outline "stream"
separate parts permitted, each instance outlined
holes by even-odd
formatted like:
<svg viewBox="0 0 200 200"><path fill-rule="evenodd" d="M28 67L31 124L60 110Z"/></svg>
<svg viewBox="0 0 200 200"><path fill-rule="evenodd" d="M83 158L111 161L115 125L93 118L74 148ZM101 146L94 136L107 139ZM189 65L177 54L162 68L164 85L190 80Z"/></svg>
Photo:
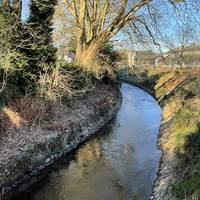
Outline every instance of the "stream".
<svg viewBox="0 0 200 200"><path fill-rule="evenodd" d="M126 84L122 84L121 91L123 96L122 105L116 117L97 134L96 137L90 140L75 153L61 162L57 164L55 168L44 180L37 184L34 190L29 191L18 198L21 200L106 200L146 200L151 193L154 180L155 180L161 154L157 147L157 141L161 117L161 110L156 101L146 92L136 87Z"/></svg>

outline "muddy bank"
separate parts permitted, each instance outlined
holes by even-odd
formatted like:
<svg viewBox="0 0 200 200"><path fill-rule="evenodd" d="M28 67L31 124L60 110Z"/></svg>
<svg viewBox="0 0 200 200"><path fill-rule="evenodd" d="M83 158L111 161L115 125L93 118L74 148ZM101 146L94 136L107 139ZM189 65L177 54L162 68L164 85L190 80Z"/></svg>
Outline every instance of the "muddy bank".
<svg viewBox="0 0 200 200"><path fill-rule="evenodd" d="M55 105L49 108L45 104L44 115L40 120L30 124L27 124L25 119L23 119L23 113L12 110L13 106L2 109L1 117L5 115L9 118L9 113L14 113L16 117L13 119L9 119L9 121L14 127L1 136L0 141L0 169L1 199L5 199L22 190L29 186L26 184L31 184L35 181L29 181L42 173L47 168L60 158L69 153L83 143L113 118L120 106L121 102L121 94L117 88L102 84L98 84L92 91L81 97L75 99L67 106L64 104ZM32 110L30 105L27 111L30 114ZM47 114L48 109L52 110Z"/></svg>

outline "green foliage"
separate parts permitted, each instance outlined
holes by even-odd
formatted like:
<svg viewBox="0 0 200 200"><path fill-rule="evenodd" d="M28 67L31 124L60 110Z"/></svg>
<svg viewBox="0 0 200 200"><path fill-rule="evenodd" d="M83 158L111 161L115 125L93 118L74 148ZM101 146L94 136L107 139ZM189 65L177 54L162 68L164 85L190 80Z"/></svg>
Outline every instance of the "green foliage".
<svg viewBox="0 0 200 200"><path fill-rule="evenodd" d="M80 70L80 68L73 66L61 66L56 63L56 50L53 46L52 41L52 20L54 12L54 7L57 1L55 0L31 0L30 5L30 17L27 23L22 22L14 16L7 12L0 10L0 71L2 79L9 74L10 74L8 82L16 85L24 92L28 90L35 93L35 92L46 99L51 100L56 100L60 99L64 96L68 96L68 97L81 94L92 88L93 83L93 78L89 75Z"/></svg>
<svg viewBox="0 0 200 200"><path fill-rule="evenodd" d="M109 64L113 64L120 61L121 59L121 57L119 53L115 48L114 50L114 45L110 43L106 43L101 50L100 53L101 54L104 56L106 56L108 59Z"/></svg>
<svg viewBox="0 0 200 200"><path fill-rule="evenodd" d="M165 141L163 145L166 150L173 155L176 154L177 163L175 171L177 172L178 178L173 186L173 191L176 197L181 200L183 199L200 200L200 116L200 103L199 74L194 73L191 71L176 69L178 70L172 70L166 69L166 71L157 69L147 69L146 79L150 82L154 82L155 90L158 97L170 92L176 85L180 86L178 90L174 93L166 100L163 115L164 119L168 120L172 117L172 122L170 126L166 135ZM185 80L184 84L179 84L181 80Z"/></svg>
<svg viewBox="0 0 200 200"><path fill-rule="evenodd" d="M195 111L189 107L184 107L175 114L173 124L173 133L174 137L172 137L170 142L168 143L171 143L171 146L174 146L177 152L180 153L185 153L186 150L185 145L187 138L190 135L197 131L198 127L197 124L198 122L195 116Z"/></svg>
<svg viewBox="0 0 200 200"><path fill-rule="evenodd" d="M187 158L188 159L192 159L194 157L199 156L200 152L200 124L198 124L198 129L193 134L189 135L186 139L185 148L184 146L185 150L185 154ZM199 160L195 160L195 162L197 161Z"/></svg>
<svg viewBox="0 0 200 200"><path fill-rule="evenodd" d="M31 0L30 7L30 16L28 22L29 25L34 33L34 37L32 38L31 39L31 47L28 51L26 48L26 52L30 57L29 68L30 72L32 70L34 74L38 75L38 74L51 68L51 65L55 65L56 58L55 56L56 50L53 46L52 41L52 20L54 12L54 5L55 7L57 1L55 0Z"/></svg>
<svg viewBox="0 0 200 200"><path fill-rule="evenodd" d="M96 81L92 74L89 74L85 72L79 67L74 65L74 63L70 63L72 64L66 64L61 67L69 74L73 77L74 77L72 84L73 90L75 91L88 90L92 88L95 84Z"/></svg>
<svg viewBox="0 0 200 200"><path fill-rule="evenodd" d="M52 41L52 20L54 12L54 8L56 1L48 0L50 1L42 0L32 0L30 6L31 11L29 21L26 23L23 22L15 16L5 10L0 8L0 68L1 82L6 76L7 81L17 84L24 92L28 88L34 89L39 78L41 74L46 72L52 69L52 66L55 66L56 57L55 56L56 50L53 46Z"/></svg>
<svg viewBox="0 0 200 200"><path fill-rule="evenodd" d="M141 74L142 77L146 77L142 79L144 79L144 84L148 86L150 89L151 87L153 91L155 89L153 89L156 82L159 78L159 75L154 73L155 72L148 70L150 71L146 71L142 73Z"/></svg>
<svg viewBox="0 0 200 200"><path fill-rule="evenodd" d="M19 48L20 44L19 40L20 36L19 29L20 24L8 13L4 11L4 10L0 8L0 65L1 73L6 73L8 77L8 75L13 74L16 70L20 70L27 66L27 61L26 57L24 53L20 52Z"/></svg>

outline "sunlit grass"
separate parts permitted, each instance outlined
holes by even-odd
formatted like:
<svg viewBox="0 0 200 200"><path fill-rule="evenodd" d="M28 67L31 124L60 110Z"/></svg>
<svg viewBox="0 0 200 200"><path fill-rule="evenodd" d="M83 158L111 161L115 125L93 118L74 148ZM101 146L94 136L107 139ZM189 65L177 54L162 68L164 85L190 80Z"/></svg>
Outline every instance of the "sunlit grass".
<svg viewBox="0 0 200 200"><path fill-rule="evenodd" d="M195 133L194 132L189 135L186 139L184 149L185 147L185 153L180 155L179 156L179 165L182 170L184 170L184 174L182 178L175 183L173 188L174 192L178 198L183 199L199 200L200 198L200 133L199 126Z"/></svg>
<svg viewBox="0 0 200 200"><path fill-rule="evenodd" d="M163 119L166 120L172 118L172 122L170 126L167 131L163 144L164 149L171 153L175 154L177 159L177 164L176 168L179 178L173 186L173 191L177 199L183 199L200 200L200 125L200 82L199 75L197 70L181 69L173 69L169 70L169 68L164 70L159 69L151 69L146 73L148 74L147 79L153 81L154 81L154 86L156 97L159 98L167 94L171 94L165 103L163 110Z"/></svg>

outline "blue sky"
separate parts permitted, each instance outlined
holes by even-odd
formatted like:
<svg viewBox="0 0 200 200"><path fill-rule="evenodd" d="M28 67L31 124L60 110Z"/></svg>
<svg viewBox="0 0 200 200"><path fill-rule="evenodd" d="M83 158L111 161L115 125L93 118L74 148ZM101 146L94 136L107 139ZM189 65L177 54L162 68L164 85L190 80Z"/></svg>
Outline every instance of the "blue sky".
<svg viewBox="0 0 200 200"><path fill-rule="evenodd" d="M155 1L155 6L158 2L160 4L156 6L159 7L159 10L164 18L164 23L159 23L159 28L160 30L163 34L167 38L176 46L181 45L179 44L178 43L178 37L177 32L178 26L177 22L174 17L174 11L173 7L168 4L166 0L157 0L159 1ZM23 5L22 14L22 19L25 20L28 18L29 14L29 4L30 0L22 0ZM167 50L167 48L163 42L164 41L160 42L163 50ZM123 38L124 36L122 32L121 34L119 34L117 38L123 41ZM194 12L194 14L197 19L199 18L199 19L198 21L200 22L200 17L199 17L200 13L200 11L198 14ZM200 26L196 26L199 27L199 28L196 28L196 32L200 32ZM200 1L200 0L191 0L194 1ZM199 41L197 42L200 42L200 38L199 36ZM184 12L183 15L185 15ZM155 33L156 35L156 32Z"/></svg>
<svg viewBox="0 0 200 200"><path fill-rule="evenodd" d="M23 0L22 3L22 8L23 6L22 13L22 19L25 20L28 18L29 14L29 0Z"/></svg>

